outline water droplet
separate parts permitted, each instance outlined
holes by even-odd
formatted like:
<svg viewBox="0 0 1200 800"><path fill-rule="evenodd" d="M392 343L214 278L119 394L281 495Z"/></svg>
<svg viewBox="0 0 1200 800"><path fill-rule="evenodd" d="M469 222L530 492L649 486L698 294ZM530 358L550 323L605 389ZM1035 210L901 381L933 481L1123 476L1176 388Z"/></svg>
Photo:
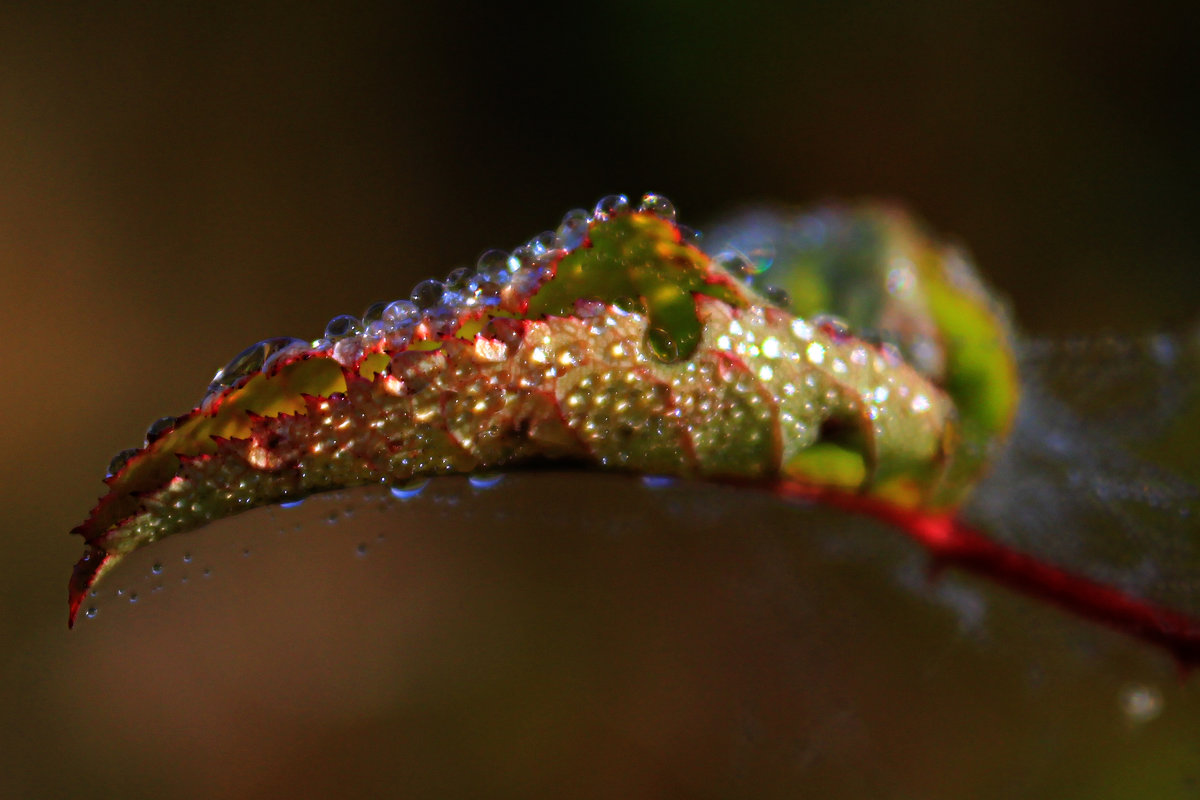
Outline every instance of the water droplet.
<svg viewBox="0 0 1200 800"><path fill-rule="evenodd" d="M597 203L593 212L594 220L601 221L609 219L619 214L629 211L629 201L625 195L609 195L600 199Z"/></svg>
<svg viewBox="0 0 1200 800"><path fill-rule="evenodd" d="M128 599L131 604L137 602L139 598L138 592L130 592Z"/></svg>
<svg viewBox="0 0 1200 800"><path fill-rule="evenodd" d="M270 356L300 341L291 337L276 337L260 341L246 348L233 357L225 366L216 372L206 391L207 396L233 386L241 379L258 372L264 365Z"/></svg>
<svg viewBox="0 0 1200 800"><path fill-rule="evenodd" d="M589 215L584 209L573 209L566 214L556 232L557 241L556 246L568 250L573 250L582 245L586 238L589 225Z"/></svg>
<svg viewBox="0 0 1200 800"><path fill-rule="evenodd" d="M744 251L750 262L750 270L753 275L762 274L771 268L776 257L775 245L769 241L761 241L754 244Z"/></svg>
<svg viewBox="0 0 1200 800"><path fill-rule="evenodd" d="M436 335L451 335L458 326L459 312L457 308L445 304L435 306L427 310L426 314L430 331Z"/></svg>
<svg viewBox="0 0 1200 800"><path fill-rule="evenodd" d="M830 337L836 342L841 342L851 338L851 332L848 324L842 318L829 314L819 314L811 320L818 330Z"/></svg>
<svg viewBox="0 0 1200 800"><path fill-rule="evenodd" d="M613 303L613 307L622 313L627 314L645 314L646 310L645 302L639 297L622 296L616 299Z"/></svg>
<svg viewBox="0 0 1200 800"><path fill-rule="evenodd" d="M1138 724L1148 722L1159 716L1162 712L1163 700L1161 692L1154 686L1135 684L1126 687L1121 693L1119 702L1122 711L1130 722Z"/></svg>
<svg viewBox="0 0 1200 800"><path fill-rule="evenodd" d="M428 479L420 479L401 485L390 487L390 491L393 496L398 499L405 500L415 497L421 493L429 483Z"/></svg>
<svg viewBox="0 0 1200 800"><path fill-rule="evenodd" d="M767 299L773 304L786 310L790 308L791 304L791 300L789 292L781 287L775 286L766 286L763 291Z"/></svg>
<svg viewBox="0 0 1200 800"><path fill-rule="evenodd" d="M120 472L134 455L138 454L138 449L134 448L129 448L119 452L111 459L106 472L105 478L112 478Z"/></svg>
<svg viewBox="0 0 1200 800"><path fill-rule="evenodd" d="M472 281L475 276L475 271L467 267L458 267L450 272L447 276L444 284L447 289L459 292L466 292L470 290L472 285Z"/></svg>
<svg viewBox="0 0 1200 800"><path fill-rule="evenodd" d="M363 329L359 319L350 315L339 315L330 320L325 329L324 336L329 339L334 340L360 333Z"/></svg>
<svg viewBox="0 0 1200 800"><path fill-rule="evenodd" d="M178 418L171 416L167 416L158 419L149 426L145 436L146 445L150 445L161 437L176 424Z"/></svg>
<svg viewBox="0 0 1200 800"><path fill-rule="evenodd" d="M639 207L639 211L650 213L672 222L676 219L676 210L674 204L664 196L652 193L648 193L643 196Z"/></svg>
<svg viewBox="0 0 1200 800"><path fill-rule="evenodd" d="M736 278L746 279L754 275L755 271L753 263L746 254L738 250L724 250L711 257L712 264L725 270Z"/></svg>
<svg viewBox="0 0 1200 800"><path fill-rule="evenodd" d="M476 284L474 290L473 298L475 303L482 306L492 306L497 305L500 301L501 291L501 287L497 284L491 281L484 281Z"/></svg>
<svg viewBox="0 0 1200 800"><path fill-rule="evenodd" d="M555 231L544 231L530 239L526 245L534 256L541 255L555 248L557 237Z"/></svg>
<svg viewBox="0 0 1200 800"><path fill-rule="evenodd" d="M309 347L309 343L303 340L294 338L289 338L286 345L281 346L277 348L265 358L260 371L265 372L269 370L277 363L287 358L295 353L305 350Z"/></svg>
<svg viewBox="0 0 1200 800"><path fill-rule="evenodd" d="M666 330L662 328L650 328L646 334L646 343L652 355L661 362L673 362L679 358L679 345L675 338Z"/></svg>
<svg viewBox="0 0 1200 800"><path fill-rule="evenodd" d="M703 237L702 232L689 226L683 225L675 225L678 231L682 242L686 244L697 245L702 241Z"/></svg>
<svg viewBox="0 0 1200 800"><path fill-rule="evenodd" d="M522 269L533 265L536 259L536 256L528 245L523 245L514 249L510 255L509 255L506 268L510 276L507 280L511 280L513 276Z"/></svg>
<svg viewBox="0 0 1200 800"><path fill-rule="evenodd" d="M393 329L416 326L420 319L420 313L415 304L409 300L403 299L388 304L382 313L382 320L390 325Z"/></svg>
<svg viewBox="0 0 1200 800"><path fill-rule="evenodd" d="M387 301L377 301L368 306L361 317L363 327L367 328L370 324L381 320L384 312L388 305Z"/></svg>
<svg viewBox="0 0 1200 800"><path fill-rule="evenodd" d="M673 476L661 475L643 475L640 480L646 488L657 489L665 488L674 484L676 480Z"/></svg>
<svg viewBox="0 0 1200 800"><path fill-rule="evenodd" d="M192 556L189 552L185 552L182 557L182 563L189 564L192 560Z"/></svg>
<svg viewBox="0 0 1200 800"><path fill-rule="evenodd" d="M484 489L493 487L499 483L505 477L500 473L477 473L468 476L468 480L471 485L476 488Z"/></svg>
<svg viewBox="0 0 1200 800"><path fill-rule="evenodd" d="M363 349L361 343L355 338L345 338L340 340L334 345L333 352L334 359L345 368L350 369L356 367L363 354Z"/></svg>
<svg viewBox="0 0 1200 800"><path fill-rule="evenodd" d="M247 547L245 547L242 552L242 556L245 557L249 557L251 554L251 548Z"/></svg>
<svg viewBox="0 0 1200 800"><path fill-rule="evenodd" d="M356 555L361 558L366 556L368 552L368 546L364 543L359 543L356 548Z"/></svg>
<svg viewBox="0 0 1200 800"><path fill-rule="evenodd" d="M491 249L481 254L477 261L476 269L480 276L496 283L503 283L509 275L509 253L498 249Z"/></svg>
<svg viewBox="0 0 1200 800"><path fill-rule="evenodd" d="M161 574L163 570L163 564L160 562L156 562L152 565L151 570L152 574L157 575Z"/></svg>
<svg viewBox="0 0 1200 800"><path fill-rule="evenodd" d="M441 281L434 279L427 279L417 284L412 291L410 298L415 306L419 309L426 309L441 304L445 293L445 288Z"/></svg>
<svg viewBox="0 0 1200 800"><path fill-rule="evenodd" d="M202 573L203 577L207 578L211 577L212 571L210 567L205 567Z"/></svg>
<svg viewBox="0 0 1200 800"><path fill-rule="evenodd" d="M89 606L84 613L85 617L89 619L94 619L98 612L97 608L94 606Z"/></svg>

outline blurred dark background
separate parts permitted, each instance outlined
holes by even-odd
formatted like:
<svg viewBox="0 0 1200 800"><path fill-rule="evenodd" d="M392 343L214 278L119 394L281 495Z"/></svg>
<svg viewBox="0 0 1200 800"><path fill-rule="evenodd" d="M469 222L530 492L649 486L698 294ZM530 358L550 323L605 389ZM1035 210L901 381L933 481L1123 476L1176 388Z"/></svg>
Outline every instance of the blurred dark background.
<svg viewBox="0 0 1200 800"><path fill-rule="evenodd" d="M1200 311L1198 11L1192 3L962 2L713 3L692 1L564 5L536 14L498 6L361 3L4 3L0 11L0 328L5 347L0 426L7 565L0 583L0 638L7 650L0 706L24 717L26 741L52 740L57 723L12 699L53 683L64 646L65 581L80 546L65 533L89 508L110 454L139 442L148 421L192 407L213 371L251 341L273 335L317 336L328 317L406 294L414 281L471 261L485 247L510 247L608 192L667 194L695 226L746 202L808 203L827 198L881 197L902 201L942 232L964 240L1027 329L1037 333L1184 326Z"/></svg>

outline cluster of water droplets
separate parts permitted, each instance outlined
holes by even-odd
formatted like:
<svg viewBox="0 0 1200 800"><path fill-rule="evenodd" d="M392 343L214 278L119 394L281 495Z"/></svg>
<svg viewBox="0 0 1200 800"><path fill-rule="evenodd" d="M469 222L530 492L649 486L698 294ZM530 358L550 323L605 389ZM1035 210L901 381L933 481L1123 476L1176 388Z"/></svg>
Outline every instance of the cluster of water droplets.
<svg viewBox="0 0 1200 800"><path fill-rule="evenodd" d="M624 194L601 197L591 211L576 209L567 212L555 229L543 231L510 251L490 249L480 255L474 267L457 267L443 279L421 280L405 298L373 303L359 316L344 314L331 318L322 337L312 342L292 337L275 337L256 342L238 353L214 375L199 406L206 412L223 393L304 352L328 353L345 368L355 368L367 354L381 349L396 353L415 340L433 340L454 334L465 316L476 315L503 306L516 310L551 276L560 259L587 243L590 226L633 211L652 214L674 223L677 214L672 202L660 194L646 193L635 208ZM179 420L166 416L150 425L143 448L170 431ZM132 447L117 454L110 463L105 478L114 477L140 449ZM690 229L683 231L690 239L700 238Z"/></svg>

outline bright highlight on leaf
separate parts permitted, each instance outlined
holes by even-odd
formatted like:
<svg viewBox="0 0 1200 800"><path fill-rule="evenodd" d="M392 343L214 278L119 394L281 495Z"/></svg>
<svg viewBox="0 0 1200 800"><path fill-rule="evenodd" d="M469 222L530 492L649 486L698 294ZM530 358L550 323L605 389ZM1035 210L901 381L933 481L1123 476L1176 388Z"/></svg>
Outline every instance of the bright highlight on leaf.
<svg viewBox="0 0 1200 800"><path fill-rule="evenodd" d="M959 252L927 238L901 213L883 209L764 215L713 232L702 249L696 234L676 224L674 207L661 196L647 195L636 210L622 197L604 198L593 212L570 211L557 230L541 234L512 252L486 251L474 271L457 270L444 281L423 280L408 298L370 307L362 317L336 316L318 341L271 339L252 345L219 371L195 410L155 423L143 447L117 455L106 479L109 490L77 532L88 544L69 586L71 620L88 590L127 553L165 537L256 506L296 501L314 492L374 483L401 486L434 475L492 473L533 460L590 465L595 468L752 484L781 494L818 499L896 523L941 558L966 565L1167 645L1182 656L1195 657L1196 627L1190 620L1008 550L959 523L955 512L1008 434L1017 406L1016 364L1007 316ZM821 240L850 229L848 243Z"/></svg>

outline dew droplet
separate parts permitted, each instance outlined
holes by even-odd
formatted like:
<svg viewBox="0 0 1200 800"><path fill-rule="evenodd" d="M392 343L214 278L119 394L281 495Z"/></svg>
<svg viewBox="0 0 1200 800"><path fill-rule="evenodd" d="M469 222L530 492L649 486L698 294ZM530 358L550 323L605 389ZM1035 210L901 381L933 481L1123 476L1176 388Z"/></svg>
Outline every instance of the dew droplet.
<svg viewBox="0 0 1200 800"><path fill-rule="evenodd" d="M94 619L97 615L98 611L95 606L89 606L84 613L85 617L89 619Z"/></svg>
<svg viewBox="0 0 1200 800"><path fill-rule="evenodd" d="M334 359L345 368L350 369L356 367L363 354L363 349L359 340L355 338L349 337L340 340L334 345L333 352Z"/></svg>
<svg viewBox="0 0 1200 800"><path fill-rule="evenodd" d="M573 250L582 245L586 238L589 225L589 215L584 209L573 209L565 215L556 232L557 242L557 247L568 250Z"/></svg>
<svg viewBox="0 0 1200 800"><path fill-rule="evenodd" d="M260 371L267 372L276 364L294 354L309 348L309 343L303 340L294 338L289 338L287 344L279 347L265 358Z"/></svg>
<svg viewBox="0 0 1200 800"><path fill-rule="evenodd" d="M557 237L555 231L543 231L530 239L526 245L534 256L539 256L555 248Z"/></svg>
<svg viewBox="0 0 1200 800"><path fill-rule="evenodd" d="M594 207L593 218L598 221L608 220L614 216L629 211L629 201L625 195L617 195L615 194L606 196L600 199Z"/></svg>
<svg viewBox="0 0 1200 800"><path fill-rule="evenodd" d="M158 419L150 425L146 433L145 438L146 445L150 445L161 437L176 424L177 418L173 416L166 416Z"/></svg>
<svg viewBox="0 0 1200 800"><path fill-rule="evenodd" d="M447 276L444 284L447 289L460 292L465 292L470 290L472 280L475 276L475 271L467 267L458 267L451 271Z"/></svg>
<svg viewBox="0 0 1200 800"><path fill-rule="evenodd" d="M817 329L837 342L845 341L851 337L851 332L848 324L842 318L829 314L820 314L813 318L812 322Z"/></svg>
<svg viewBox="0 0 1200 800"><path fill-rule="evenodd" d="M329 339L334 340L360 333L363 329L359 319L351 315L347 315L343 314L335 317L330 320L327 325L324 332L324 336Z"/></svg>
<svg viewBox="0 0 1200 800"><path fill-rule="evenodd" d="M643 196L639 207L639 211L649 213L672 222L676 219L676 210L674 204L664 196L652 193L648 193Z"/></svg>
<svg viewBox="0 0 1200 800"><path fill-rule="evenodd" d="M640 480L646 488L659 489L668 487L675 483L675 478L668 475L643 475Z"/></svg>
<svg viewBox="0 0 1200 800"><path fill-rule="evenodd" d="M134 455L138 454L138 449L134 448L129 448L119 452L111 459L106 471L105 478L112 478L120 472Z"/></svg>
<svg viewBox="0 0 1200 800"><path fill-rule="evenodd" d="M361 558L366 556L368 552L368 546L364 543L359 543L356 548L356 555Z"/></svg>
<svg viewBox="0 0 1200 800"><path fill-rule="evenodd" d="M711 258L713 264L727 271L736 278L747 279L755 274L753 263L746 254L738 250L722 250Z"/></svg>
<svg viewBox="0 0 1200 800"><path fill-rule="evenodd" d="M189 552L185 552L182 557L182 563L189 564L192 560L192 556Z"/></svg>
<svg viewBox="0 0 1200 800"><path fill-rule="evenodd" d="M246 348L233 357L224 367L217 371L207 390L206 394L210 395L223 389L231 387L241 379L257 372L262 368L270 356L301 341L291 337L274 337L269 339L262 340Z"/></svg>
<svg viewBox="0 0 1200 800"><path fill-rule="evenodd" d="M155 562L151 568L151 573L155 575L161 574L163 570L163 564L160 562Z"/></svg>
<svg viewBox="0 0 1200 800"><path fill-rule="evenodd" d="M498 249L490 249L481 254L477 261L476 270L480 276L496 283L503 283L509 275L509 253Z"/></svg>
<svg viewBox="0 0 1200 800"><path fill-rule="evenodd" d="M417 284L412 291L410 298L414 305L419 309L426 309L442 303L445 292L443 283L435 279L427 279Z"/></svg>
<svg viewBox="0 0 1200 800"><path fill-rule="evenodd" d="M137 602L139 598L138 592L131 592L129 595L128 600L131 604Z"/></svg>
<svg viewBox="0 0 1200 800"><path fill-rule="evenodd" d="M781 287L775 286L768 286L764 288L763 292L767 299L773 304L786 310L790 308L791 304L791 298L789 292Z"/></svg>
<svg viewBox="0 0 1200 800"><path fill-rule="evenodd" d="M494 487L503 480L503 474L499 473L476 473L468 476L468 481L473 487L483 489Z"/></svg>
<svg viewBox="0 0 1200 800"><path fill-rule="evenodd" d="M679 345L676 339L665 329L656 327L648 330L646 334L646 343L652 355L658 360L664 362L673 362L679 358Z"/></svg>
<svg viewBox="0 0 1200 800"><path fill-rule="evenodd" d="M368 306L364 312L361 319L362 325L365 329L373 323L381 320L384 312L388 305L387 301L377 301Z"/></svg>
<svg viewBox="0 0 1200 800"><path fill-rule="evenodd" d="M420 479L400 485L390 487L390 491L393 496L398 499L405 500L415 497L421 493L429 483L428 479Z"/></svg>
<svg viewBox="0 0 1200 800"><path fill-rule="evenodd" d="M398 328L415 326L420 321L420 313L414 302L403 298L387 305L382 313L382 320L387 323L394 330Z"/></svg>

